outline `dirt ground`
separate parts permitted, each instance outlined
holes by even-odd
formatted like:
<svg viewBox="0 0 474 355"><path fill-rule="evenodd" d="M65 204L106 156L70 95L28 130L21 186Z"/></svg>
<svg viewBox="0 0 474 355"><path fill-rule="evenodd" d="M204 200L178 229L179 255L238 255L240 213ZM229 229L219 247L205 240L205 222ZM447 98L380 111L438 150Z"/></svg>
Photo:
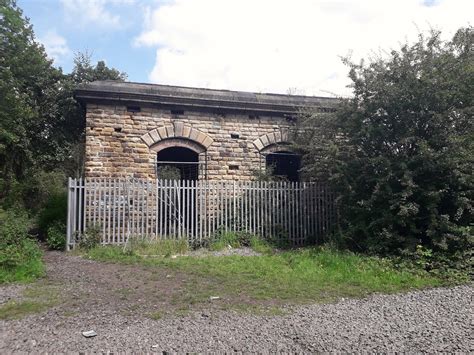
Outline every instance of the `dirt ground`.
<svg viewBox="0 0 474 355"><path fill-rule="evenodd" d="M284 307L275 312L263 312L256 308L243 312L228 308L225 299L209 301L209 295L200 293L200 286L192 275L180 273L176 270L97 262L58 252L46 252L47 276L33 284L0 286L0 305L21 305L26 314L12 314L10 319L0 320L0 353L27 352L178 352L252 351L263 352L288 351L309 352L332 351L414 351L418 352L451 351L474 352L472 305L473 293L472 285L419 291L401 295L376 295L360 300L343 300L333 304ZM95 330L98 335L90 339L83 336L82 331Z"/></svg>

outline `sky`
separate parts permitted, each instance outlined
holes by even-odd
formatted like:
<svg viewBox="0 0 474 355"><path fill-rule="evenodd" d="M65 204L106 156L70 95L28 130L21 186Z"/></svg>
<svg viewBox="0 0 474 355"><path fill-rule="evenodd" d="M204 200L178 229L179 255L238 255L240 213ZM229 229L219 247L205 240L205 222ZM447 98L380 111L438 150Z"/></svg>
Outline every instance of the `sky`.
<svg viewBox="0 0 474 355"><path fill-rule="evenodd" d="M38 41L43 44L49 57L66 72L71 72L75 52L90 52L93 61L104 60L107 65L128 73L128 81L220 89L323 96L348 96L351 92L348 70L340 58L350 56L353 61L385 54L407 41L413 42L420 33L425 33L432 28L441 30L445 39L450 39L457 29L474 23L474 0L16 0L32 24Z"/></svg>

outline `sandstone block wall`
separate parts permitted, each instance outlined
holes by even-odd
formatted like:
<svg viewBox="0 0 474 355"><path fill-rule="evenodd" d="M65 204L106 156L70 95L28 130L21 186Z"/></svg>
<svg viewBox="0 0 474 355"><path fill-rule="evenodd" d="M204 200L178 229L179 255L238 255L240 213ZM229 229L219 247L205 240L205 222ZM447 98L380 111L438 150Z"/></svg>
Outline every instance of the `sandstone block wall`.
<svg viewBox="0 0 474 355"><path fill-rule="evenodd" d="M265 169L265 159L263 154L266 149L271 150L278 143L287 141L291 123L282 117L260 116L241 114L221 114L199 111L185 111L177 114L167 109L148 107L141 107L141 112L128 112L126 105L100 104L88 104L86 108L86 154L85 171L86 177L117 177L156 178L156 158L158 149L171 146L180 146L189 147L199 152L199 160L205 163L205 172L199 177L211 180L251 180L254 176L254 170Z"/></svg>

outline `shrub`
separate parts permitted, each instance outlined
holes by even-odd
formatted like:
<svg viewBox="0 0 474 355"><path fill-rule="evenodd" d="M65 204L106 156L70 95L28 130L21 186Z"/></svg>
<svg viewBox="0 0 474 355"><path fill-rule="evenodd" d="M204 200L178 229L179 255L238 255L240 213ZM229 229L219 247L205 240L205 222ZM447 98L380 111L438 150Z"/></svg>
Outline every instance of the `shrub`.
<svg viewBox="0 0 474 355"><path fill-rule="evenodd" d="M62 222L56 221L48 228L47 233L47 237L46 241L49 248L55 250L64 250L66 246L66 225Z"/></svg>
<svg viewBox="0 0 474 355"><path fill-rule="evenodd" d="M441 41L440 33L434 31L427 37L420 35L416 43L402 45L401 49L391 51L389 55L358 64L345 60L349 67L354 90L353 98L341 100L334 113L322 114L315 112L302 114L300 122L303 126L297 132L298 147L304 151L304 172L315 179L328 179L338 194L341 229L345 248L382 255L411 255L428 268L433 268L435 260L447 259L451 265L461 262L465 250L473 250L472 227L474 220L474 177L472 173L474 144L474 131L472 86L474 78L472 45L474 38L474 28L470 26L459 30L450 42Z"/></svg>
<svg viewBox="0 0 474 355"><path fill-rule="evenodd" d="M0 282L9 281L15 281L23 279L28 279L34 276L39 276L42 272L41 256L42 254L36 242L29 238L28 232L29 226L29 222L26 213L20 210L10 210L6 211L1 211L0 216Z"/></svg>
<svg viewBox="0 0 474 355"><path fill-rule="evenodd" d="M38 227L43 235L47 235L48 229L54 225L60 223L65 223L67 216L67 194L64 192L60 193L56 193L50 196L46 203L44 207L41 211L38 218Z"/></svg>
<svg viewBox="0 0 474 355"><path fill-rule="evenodd" d="M89 250L97 246L101 243L101 239L100 226L96 225L89 227L86 231L82 236L79 243L79 247L86 250Z"/></svg>

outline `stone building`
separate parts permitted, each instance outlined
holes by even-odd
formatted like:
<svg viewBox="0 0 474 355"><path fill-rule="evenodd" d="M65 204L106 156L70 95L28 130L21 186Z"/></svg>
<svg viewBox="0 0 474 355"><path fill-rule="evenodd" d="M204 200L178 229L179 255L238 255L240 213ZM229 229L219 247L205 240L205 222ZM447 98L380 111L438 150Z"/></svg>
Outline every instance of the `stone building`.
<svg viewBox="0 0 474 355"><path fill-rule="evenodd" d="M300 158L288 148L289 131L294 124L295 116L300 108L309 107L325 112L333 109L336 100L331 98L255 93L146 84L99 81L79 86L76 91L76 96L86 107L86 136L85 177L121 177L150 178L165 177L170 166L181 179L238 180L251 180L257 171L271 166L274 173L295 181L299 179Z"/></svg>

